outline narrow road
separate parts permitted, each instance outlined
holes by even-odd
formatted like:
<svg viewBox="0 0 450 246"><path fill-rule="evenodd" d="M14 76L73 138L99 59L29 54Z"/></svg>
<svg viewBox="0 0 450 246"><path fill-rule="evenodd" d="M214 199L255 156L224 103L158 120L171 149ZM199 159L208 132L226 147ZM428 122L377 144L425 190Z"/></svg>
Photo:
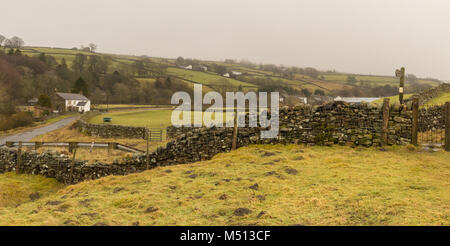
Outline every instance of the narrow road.
<svg viewBox="0 0 450 246"><path fill-rule="evenodd" d="M66 126L73 122L74 121L81 117L79 116L76 116L72 117L66 118L46 126L41 127L32 129L31 130L15 134L3 137L0 137L0 146L5 144L7 140L8 141L29 141L35 137L49 132Z"/></svg>

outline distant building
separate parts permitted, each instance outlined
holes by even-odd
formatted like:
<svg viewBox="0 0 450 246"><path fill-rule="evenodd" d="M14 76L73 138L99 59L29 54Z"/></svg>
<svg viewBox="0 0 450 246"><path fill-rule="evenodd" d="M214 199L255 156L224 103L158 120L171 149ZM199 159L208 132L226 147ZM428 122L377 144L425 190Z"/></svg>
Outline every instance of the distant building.
<svg viewBox="0 0 450 246"><path fill-rule="evenodd" d="M223 74L224 77L230 77L230 74L228 73Z"/></svg>
<svg viewBox="0 0 450 246"><path fill-rule="evenodd" d="M298 97L298 98L300 101L300 103L305 104L309 103L308 102L308 101L307 97Z"/></svg>
<svg viewBox="0 0 450 246"><path fill-rule="evenodd" d="M90 111L91 102L88 98L81 94L67 93L58 93L60 92L56 93L53 102L54 105L56 110L60 112L71 111L83 112L87 112Z"/></svg>
<svg viewBox="0 0 450 246"><path fill-rule="evenodd" d="M33 106L37 104L38 102L38 98L33 98L29 100L28 99L27 103L29 106Z"/></svg>
<svg viewBox="0 0 450 246"><path fill-rule="evenodd" d="M198 71L202 71L206 72L208 70L207 66L201 65L195 65L191 68L194 70Z"/></svg>
<svg viewBox="0 0 450 246"><path fill-rule="evenodd" d="M341 101L349 103L360 103L364 102L369 103L379 99L380 98L374 97L343 97L337 96L339 97L334 98L334 101Z"/></svg>
<svg viewBox="0 0 450 246"><path fill-rule="evenodd" d="M192 68L192 65L187 65L189 66L180 66L180 67L188 70L192 70L193 66Z"/></svg>
<svg viewBox="0 0 450 246"><path fill-rule="evenodd" d="M234 71L230 72L233 73L231 74L237 76L242 75L242 72L238 71Z"/></svg>
<svg viewBox="0 0 450 246"><path fill-rule="evenodd" d="M333 101L333 97L326 96L312 95L308 98L308 103L312 105L320 105L328 103Z"/></svg>

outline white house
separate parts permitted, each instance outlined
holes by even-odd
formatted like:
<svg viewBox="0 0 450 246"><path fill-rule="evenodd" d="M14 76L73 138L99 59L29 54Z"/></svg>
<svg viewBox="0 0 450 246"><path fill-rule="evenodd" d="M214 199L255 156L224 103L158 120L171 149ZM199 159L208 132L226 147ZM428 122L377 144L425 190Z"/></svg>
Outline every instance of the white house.
<svg viewBox="0 0 450 246"><path fill-rule="evenodd" d="M379 99L378 97L344 97L336 96L338 97L334 98L334 101L341 101L349 103L360 103L364 102L369 103Z"/></svg>
<svg viewBox="0 0 450 246"><path fill-rule="evenodd" d="M61 111L71 111L86 112L90 111L91 102L88 98L81 94L67 93L56 93L57 97L63 101L59 106L58 110Z"/></svg>
<svg viewBox="0 0 450 246"><path fill-rule="evenodd" d="M298 97L298 98L300 101L300 103L307 104L308 100L307 101L307 97Z"/></svg>
<svg viewBox="0 0 450 246"><path fill-rule="evenodd" d="M232 71L232 74L236 76L242 75L242 72L238 71Z"/></svg>
<svg viewBox="0 0 450 246"><path fill-rule="evenodd" d="M223 74L222 76L226 77L230 77L230 74L228 73Z"/></svg>

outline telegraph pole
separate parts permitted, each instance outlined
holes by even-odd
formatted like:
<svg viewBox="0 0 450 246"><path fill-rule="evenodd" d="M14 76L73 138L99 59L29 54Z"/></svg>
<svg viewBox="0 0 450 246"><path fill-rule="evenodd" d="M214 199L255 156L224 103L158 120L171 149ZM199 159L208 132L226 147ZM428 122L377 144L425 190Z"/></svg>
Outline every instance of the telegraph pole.
<svg viewBox="0 0 450 246"><path fill-rule="evenodd" d="M400 105L403 105L404 90L405 76L405 69L403 66L401 69L397 69L395 75L396 73L396 78L397 76L400 80L399 93L399 99Z"/></svg>

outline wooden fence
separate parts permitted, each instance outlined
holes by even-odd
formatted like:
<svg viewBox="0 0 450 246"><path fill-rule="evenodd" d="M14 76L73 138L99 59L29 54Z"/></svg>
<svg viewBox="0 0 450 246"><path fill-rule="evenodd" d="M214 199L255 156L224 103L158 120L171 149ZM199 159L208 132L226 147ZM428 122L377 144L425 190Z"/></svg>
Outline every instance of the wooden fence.
<svg viewBox="0 0 450 246"><path fill-rule="evenodd" d="M114 142L32 142L12 141L8 141L4 146L11 147L17 147L20 149L23 147L32 147L36 150L42 147L68 147L70 154L77 148L81 147L88 148L106 148L111 150L116 149L128 152L137 153L145 153L145 151L129 146L122 144Z"/></svg>

